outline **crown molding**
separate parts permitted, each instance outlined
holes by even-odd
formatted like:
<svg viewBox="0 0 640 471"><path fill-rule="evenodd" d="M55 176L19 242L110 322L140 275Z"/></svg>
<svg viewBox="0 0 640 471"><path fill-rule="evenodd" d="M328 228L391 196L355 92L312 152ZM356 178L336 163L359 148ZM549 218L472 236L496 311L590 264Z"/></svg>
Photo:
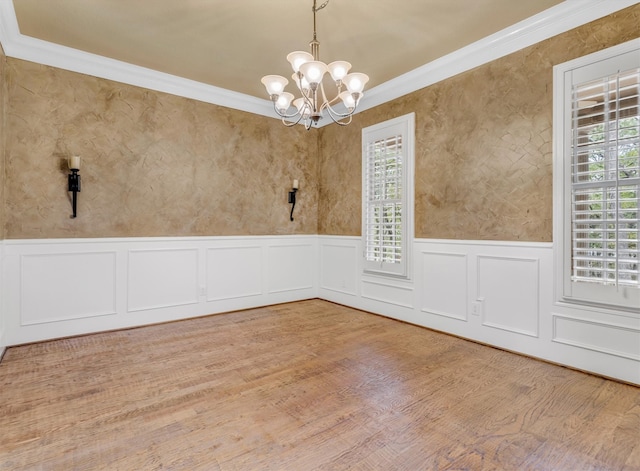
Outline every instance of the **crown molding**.
<svg viewBox="0 0 640 471"><path fill-rule="evenodd" d="M640 3L640 0L566 0L560 4L503 30L368 90L357 112L364 111L494 60L625 8ZM0 0L0 42L7 56L167 93L273 118L278 118L270 101L116 60L26 36L20 33L12 0ZM320 127L333 122L326 120Z"/></svg>
<svg viewBox="0 0 640 471"><path fill-rule="evenodd" d="M106 79L150 89L269 117L276 117L271 101L244 94L131 64L34 38L20 33L12 0L0 0L0 42L6 56Z"/></svg>
<svg viewBox="0 0 640 471"><path fill-rule="evenodd" d="M359 108L360 112L387 102L497 59L618 11L639 3L640 0L565 0L564 2L505 29L388 81L367 91Z"/></svg>

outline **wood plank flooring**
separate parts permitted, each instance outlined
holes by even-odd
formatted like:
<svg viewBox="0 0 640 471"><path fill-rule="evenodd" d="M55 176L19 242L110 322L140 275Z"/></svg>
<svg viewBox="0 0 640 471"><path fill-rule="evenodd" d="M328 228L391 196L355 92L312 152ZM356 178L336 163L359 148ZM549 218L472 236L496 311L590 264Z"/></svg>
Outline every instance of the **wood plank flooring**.
<svg viewBox="0 0 640 471"><path fill-rule="evenodd" d="M148 327L9 348L0 366L0 470L388 470L640 470L640 388L596 377L319 300L312 300Z"/></svg>

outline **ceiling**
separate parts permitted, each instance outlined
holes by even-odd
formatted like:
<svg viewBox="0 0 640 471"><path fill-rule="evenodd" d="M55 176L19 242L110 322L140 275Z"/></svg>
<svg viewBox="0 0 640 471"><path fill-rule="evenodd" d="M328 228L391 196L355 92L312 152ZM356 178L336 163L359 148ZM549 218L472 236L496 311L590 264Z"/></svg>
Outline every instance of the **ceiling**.
<svg viewBox="0 0 640 471"><path fill-rule="evenodd" d="M292 72L286 58L287 53L296 50L308 51L313 29L312 0L13 0L20 34L256 97L267 98L260 80L263 75L274 74L290 77ZM558 0L330 0L328 5L317 13L317 31L320 44L320 59L327 63L337 59L352 62L352 70L370 75L369 89L381 84L517 23L563 2Z"/></svg>

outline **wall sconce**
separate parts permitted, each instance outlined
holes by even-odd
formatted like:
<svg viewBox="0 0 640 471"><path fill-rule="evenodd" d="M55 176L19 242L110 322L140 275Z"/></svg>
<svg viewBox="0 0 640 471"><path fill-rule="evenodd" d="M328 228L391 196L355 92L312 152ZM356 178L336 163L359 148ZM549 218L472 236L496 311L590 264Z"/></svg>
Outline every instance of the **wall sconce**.
<svg viewBox="0 0 640 471"><path fill-rule="evenodd" d="M78 174L80 167L80 156L73 156L68 159L68 165L71 172L68 176L68 191L72 193L72 203L73 213L72 218L76 218L77 214L77 193L81 191L81 182L80 175Z"/></svg>
<svg viewBox="0 0 640 471"><path fill-rule="evenodd" d="M288 203L292 205L291 210L290 216L290 220L293 221L294 220L293 216L293 212L295 207L296 201L296 194L298 190L299 184L298 180L294 178L293 182L293 186L291 191L289 191L288 196Z"/></svg>

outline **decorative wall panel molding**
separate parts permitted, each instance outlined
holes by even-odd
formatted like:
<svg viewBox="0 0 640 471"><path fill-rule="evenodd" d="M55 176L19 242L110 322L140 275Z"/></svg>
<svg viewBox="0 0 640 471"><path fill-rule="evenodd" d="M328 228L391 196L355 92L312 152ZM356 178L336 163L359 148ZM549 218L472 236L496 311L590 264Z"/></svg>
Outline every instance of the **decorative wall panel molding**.
<svg viewBox="0 0 640 471"><path fill-rule="evenodd" d="M422 251L422 279L421 288L422 300L421 311L460 320L467 321L468 295L467 255L462 253L432 252Z"/></svg>
<svg viewBox="0 0 640 471"><path fill-rule="evenodd" d="M0 300L4 297L0 319L4 336L0 347L81 334L132 327L310 298L317 297L317 248L315 236L241 236L237 237L183 237L30 240L7 240L0 242L5 254L2 266L2 277L8 281L0 294ZM266 291L268 277L276 281L274 294Z"/></svg>
<svg viewBox="0 0 640 471"><path fill-rule="evenodd" d="M562 315L553 314L553 341L564 344L630 359L640 361L640 329L618 325L611 324Z"/></svg>
<svg viewBox="0 0 640 471"><path fill-rule="evenodd" d="M630 319L628 313L583 312L566 307L561 321L552 319L553 299L553 244L536 242L443 240L418 239L414 241L412 266L416 268L411 280L402 282L391 278L373 277L363 274L360 262L362 255L360 237L319 236L320 262L320 297L325 299L448 333L550 361L640 384L640 358L637 350L640 346L640 319ZM348 295L332 288L339 286L346 272L356 274L362 292ZM591 316L592 322L575 327L576 321L564 319L583 316ZM354 259L346 254L356 254Z"/></svg>
<svg viewBox="0 0 640 471"><path fill-rule="evenodd" d="M207 301L212 301L262 295L263 293L262 283L263 273L262 247L258 246L235 246L229 247L208 248L207 253L207 279L206 283Z"/></svg>
<svg viewBox="0 0 640 471"><path fill-rule="evenodd" d="M361 290L363 298L407 308L413 308L413 285L404 286L389 282L382 277L378 280L370 279L362 279L362 286Z"/></svg>
<svg viewBox="0 0 640 471"><path fill-rule="evenodd" d="M290 244L288 245L273 245L269 247L268 290L269 293L275 293L308 289L312 289L314 276L316 269L316 262L315 249L313 244Z"/></svg>
<svg viewBox="0 0 640 471"><path fill-rule="evenodd" d="M2 317L5 346L47 339L129 327L318 297L425 327L640 385L640 318L625 313L553 305L553 244L511 242L415 240L412 264L416 271L408 281L362 274L360 237L324 236L249 236L245 237L203 237L111 239L6 240L0 243L4 253L2 260ZM70 292L87 293L82 310L65 303ZM355 286L340 292L343 281L348 285L353 276ZM478 299L484 299L480 310L473 308ZM466 309L466 321L460 321Z"/></svg>
<svg viewBox="0 0 640 471"><path fill-rule="evenodd" d="M84 252L50 253L23 255L21 259L20 276L20 325L30 325L116 314L116 292L115 288L116 272L116 252Z"/></svg>
<svg viewBox="0 0 640 471"><path fill-rule="evenodd" d="M129 251L128 276L128 312L194 304L198 302L198 254L196 249L154 249L150 250L133 250Z"/></svg>
<svg viewBox="0 0 640 471"><path fill-rule="evenodd" d="M356 245L344 245L327 243L321 245L320 252L320 263L321 267L320 282L320 288L350 295L356 295L358 272L357 274L358 260L358 253Z"/></svg>
<svg viewBox="0 0 640 471"><path fill-rule="evenodd" d="M539 310L539 261L535 259L478 255L478 276L477 300L482 303L482 324L488 326L526 335L538 336Z"/></svg>

